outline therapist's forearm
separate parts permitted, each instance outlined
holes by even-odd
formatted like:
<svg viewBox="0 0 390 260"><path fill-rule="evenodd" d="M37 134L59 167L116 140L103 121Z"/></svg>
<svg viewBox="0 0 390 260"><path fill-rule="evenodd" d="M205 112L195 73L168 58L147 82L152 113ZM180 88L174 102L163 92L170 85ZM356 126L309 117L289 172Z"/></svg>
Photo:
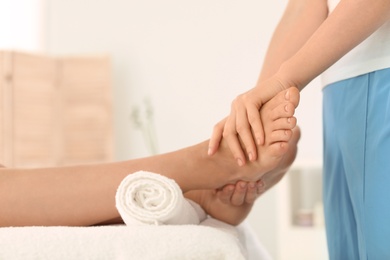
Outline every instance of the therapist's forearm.
<svg viewBox="0 0 390 260"><path fill-rule="evenodd" d="M390 18L390 0L342 0L341 2L297 53L284 62L277 73L277 76L284 84L297 86L299 89L303 89L307 84L374 32Z"/></svg>
<svg viewBox="0 0 390 260"><path fill-rule="evenodd" d="M275 30L269 45L260 75L257 83L259 83L267 79L276 73L279 69L282 63L290 58L301 48L327 17L328 13L327 2L326 0L290 0L278 25Z"/></svg>

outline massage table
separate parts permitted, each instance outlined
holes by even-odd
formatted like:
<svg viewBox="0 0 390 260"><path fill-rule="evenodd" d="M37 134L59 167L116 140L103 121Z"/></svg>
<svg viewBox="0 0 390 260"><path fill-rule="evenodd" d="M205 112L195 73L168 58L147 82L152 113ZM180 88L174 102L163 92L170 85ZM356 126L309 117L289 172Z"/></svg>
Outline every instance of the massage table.
<svg viewBox="0 0 390 260"><path fill-rule="evenodd" d="M184 260L188 259L195 260L215 259L228 260L271 260L270 256L258 240L249 225L245 222L236 227L225 223L206 215L202 208L194 202L184 198L178 185L172 180L157 174L146 172L138 172L129 175L123 180L116 193L116 207L125 223L120 225L93 226L87 227L71 227L59 226L45 227L41 226L21 227L6 227L0 228L0 260L68 260L79 259L120 260L124 259L145 260Z"/></svg>

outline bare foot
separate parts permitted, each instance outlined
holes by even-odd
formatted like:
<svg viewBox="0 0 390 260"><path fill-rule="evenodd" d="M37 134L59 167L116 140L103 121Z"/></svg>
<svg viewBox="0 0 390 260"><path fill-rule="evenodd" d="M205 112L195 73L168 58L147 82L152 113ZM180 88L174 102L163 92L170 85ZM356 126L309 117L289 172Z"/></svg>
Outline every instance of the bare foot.
<svg viewBox="0 0 390 260"><path fill-rule="evenodd" d="M242 220L246 218L252 207L256 198L273 186L282 178L295 159L297 151L297 144L300 138L300 129L296 126L296 119L292 116L299 101L299 90L292 88L288 90L280 93L274 98L264 105L261 111L261 116L263 120L266 136L266 140L263 146L258 147L259 158L254 162L249 163L242 167L238 167L238 171L242 170L245 173L241 175L242 180L215 190L201 190L186 192L185 196L199 203L206 211L209 215L233 225L239 224ZM219 151L227 151L226 147L222 144ZM285 99L288 94L288 100Z"/></svg>
<svg viewBox="0 0 390 260"><path fill-rule="evenodd" d="M296 147L298 141L300 137L300 129L295 127L297 122L295 117L292 117L299 102L299 90L295 86L280 93L264 105L264 108L259 112L264 123L265 139L265 144L258 147L259 159L254 163L260 168L266 173L267 173L271 170L283 168L286 166L290 166L293 161L286 162L286 157L291 157L292 150L295 151L293 154L295 160ZM286 102L286 96L288 96L288 102ZM290 141L293 136L295 140ZM294 147L290 148L291 143Z"/></svg>
<svg viewBox="0 0 390 260"><path fill-rule="evenodd" d="M263 123L265 135L265 145L259 146L257 151L258 157L256 161L250 162L243 166L237 168L238 174L240 176L239 180L252 181L257 181L265 174L279 167L283 164L284 157L289 150L290 143L289 142L293 135L292 129L296 126L296 118L293 117L295 110L299 102L299 89L292 87L280 93L265 104L261 109L260 113ZM222 142L221 148L227 145L223 142Z"/></svg>
<svg viewBox="0 0 390 260"><path fill-rule="evenodd" d="M287 171L295 159L297 152L297 144L300 138L300 129L296 126L292 131L292 136L287 145L288 149L277 168L264 174L261 180L254 182L239 181L235 184L229 184L220 189L212 190L201 190L191 191L183 194L188 198L193 200L200 204L205 211L211 216L232 225L237 225L245 219L251 210L256 199L280 181Z"/></svg>
<svg viewBox="0 0 390 260"><path fill-rule="evenodd" d="M296 124L296 120L293 116L294 112L299 100L299 91L295 88L291 88L280 93L264 105L261 110L261 114L266 135L265 144L259 147L257 151L260 155L256 161L249 162L241 167L237 164L225 140L223 139L217 153L210 156L207 154L208 146L208 141L173 152L139 160L132 160L127 167L131 173L140 170L157 172L176 181L184 192L201 189L217 189L229 184L235 184L238 180L251 181L257 181L266 173L276 168L281 162L289 147L289 141L292 135L292 130Z"/></svg>

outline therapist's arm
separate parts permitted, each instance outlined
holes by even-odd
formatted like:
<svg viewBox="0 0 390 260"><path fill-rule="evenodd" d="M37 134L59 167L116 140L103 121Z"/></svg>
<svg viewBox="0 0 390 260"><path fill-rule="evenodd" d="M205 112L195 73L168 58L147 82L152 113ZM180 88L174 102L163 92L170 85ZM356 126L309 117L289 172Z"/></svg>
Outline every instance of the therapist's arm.
<svg viewBox="0 0 390 260"><path fill-rule="evenodd" d="M290 0L274 32L266 54L257 84L257 87L262 82L275 74L283 63L294 55L306 42L324 21L328 15L327 0ZM215 125L209 145L209 155L214 154L218 149L220 140L225 129L225 125L228 119L231 120L233 119L228 117ZM238 131L246 148L249 155L250 151L253 155L252 160L256 160L257 156L256 150L256 145L251 135L249 128L241 127L242 131ZM233 153L235 158L240 158L245 163L245 157L240 145L235 142L230 133L233 129L225 131L225 136L229 141L229 145ZM256 127L256 120L260 121L258 109L251 120ZM261 132L257 139L263 140L262 127L258 130Z"/></svg>
<svg viewBox="0 0 390 260"><path fill-rule="evenodd" d="M374 32L390 18L390 0L342 0L331 14L327 17L302 46L288 55L286 50L286 59L282 62L274 75L269 77L278 64L272 66L261 76L257 85L250 90L240 95L233 101L230 115L214 128L210 144L209 155L214 153L222 136L226 139L236 160L245 160L244 149L249 153L255 152L255 146L264 143L264 135L260 117L258 112L262 105L281 91L293 86L302 90L306 85ZM278 49L282 51L283 47L289 48L291 38L285 38ZM289 4L306 3L310 0L291 0ZM244 144L243 148L240 146L239 137ZM281 57L281 54L277 54L271 57ZM320 4L319 0L312 0Z"/></svg>
<svg viewBox="0 0 390 260"><path fill-rule="evenodd" d="M390 0L342 0L335 9L301 48L290 58L284 62L276 74L285 86L293 85L302 89L312 80L337 61L348 52L367 38L381 26L390 19ZM264 85L265 90L268 87Z"/></svg>
<svg viewBox="0 0 390 260"><path fill-rule="evenodd" d="M269 45L263 64L257 84L273 76L284 62L289 59L302 47L328 16L327 0L290 0L285 10L283 15L274 32Z"/></svg>

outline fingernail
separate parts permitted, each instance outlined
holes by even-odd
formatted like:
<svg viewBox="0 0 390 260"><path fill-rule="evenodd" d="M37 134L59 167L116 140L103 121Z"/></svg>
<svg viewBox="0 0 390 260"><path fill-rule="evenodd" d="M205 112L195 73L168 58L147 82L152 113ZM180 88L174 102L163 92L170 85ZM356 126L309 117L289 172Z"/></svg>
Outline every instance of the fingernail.
<svg viewBox="0 0 390 260"><path fill-rule="evenodd" d="M212 150L210 146L208 149L208 154L209 156L212 155Z"/></svg>
<svg viewBox="0 0 390 260"><path fill-rule="evenodd" d="M291 123L291 118L287 118L287 122L290 123Z"/></svg>
<svg viewBox="0 0 390 260"><path fill-rule="evenodd" d="M288 111L288 107L287 104L284 108L287 113Z"/></svg>
<svg viewBox="0 0 390 260"><path fill-rule="evenodd" d="M243 161L239 158L238 157L237 162L239 166L243 166Z"/></svg>
<svg viewBox="0 0 390 260"><path fill-rule="evenodd" d="M261 180L257 182L257 186L258 188L262 188L264 185L263 181Z"/></svg>
<svg viewBox="0 0 390 260"><path fill-rule="evenodd" d="M285 94L285 99L288 100L289 100L290 95L289 94L289 89Z"/></svg>
<svg viewBox="0 0 390 260"><path fill-rule="evenodd" d="M243 182L241 183L240 184L241 189L242 188L246 188L247 184L248 183Z"/></svg>
<svg viewBox="0 0 390 260"><path fill-rule="evenodd" d="M248 154L248 156L250 161L254 160L253 159L253 156L251 152Z"/></svg>
<svg viewBox="0 0 390 260"><path fill-rule="evenodd" d="M251 188L255 188L256 186L256 184L252 182L250 183L249 184L250 189Z"/></svg>

